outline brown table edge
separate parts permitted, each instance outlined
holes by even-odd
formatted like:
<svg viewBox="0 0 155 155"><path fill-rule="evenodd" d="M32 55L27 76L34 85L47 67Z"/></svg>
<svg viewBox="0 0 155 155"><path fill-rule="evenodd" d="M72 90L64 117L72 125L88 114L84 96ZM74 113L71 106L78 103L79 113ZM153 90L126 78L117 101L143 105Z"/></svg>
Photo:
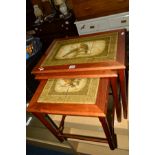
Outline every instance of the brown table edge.
<svg viewBox="0 0 155 155"><path fill-rule="evenodd" d="M109 86L109 79L100 79L100 81L97 95L96 104L71 104L73 103L67 104L59 104L38 103L37 101L47 81L48 80L42 80L31 100L28 107L27 106L27 111L30 112L52 114L65 115L84 116L101 117L105 117L106 115L107 99L108 95L108 91L104 91L105 89L108 90Z"/></svg>

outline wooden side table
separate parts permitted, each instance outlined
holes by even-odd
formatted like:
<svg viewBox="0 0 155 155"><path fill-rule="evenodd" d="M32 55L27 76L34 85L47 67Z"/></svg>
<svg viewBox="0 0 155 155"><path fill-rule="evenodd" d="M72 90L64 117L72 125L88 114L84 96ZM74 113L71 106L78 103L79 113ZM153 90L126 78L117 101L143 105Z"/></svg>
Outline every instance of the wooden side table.
<svg viewBox="0 0 155 155"><path fill-rule="evenodd" d="M88 78L95 77L102 77L109 76L109 72L113 71L117 73L121 94L123 109L124 118L127 118L127 104L125 74L125 32L124 28L119 30L107 31L107 32L85 35L78 37L63 39L59 39L54 41L50 46L44 55L36 66L31 73L35 74L35 78L40 80L44 79L55 78L67 78L84 77ZM113 83L116 87L117 84L117 80L113 81Z"/></svg>
<svg viewBox="0 0 155 155"><path fill-rule="evenodd" d="M91 141L108 143L111 150L115 149L117 147L117 143L116 136L114 132L114 110L112 110L110 114L107 114L109 86L110 83L108 77L107 79L99 78L86 78L80 79L77 78L73 79L59 79L41 80L40 84L35 93L27 109L28 112L32 112L59 140L61 143L68 138L72 138ZM65 133L63 131L65 119L68 115L98 117L100 121L106 136L105 138L100 138L76 135ZM48 114L54 114L63 115L59 128L52 119L48 117Z"/></svg>

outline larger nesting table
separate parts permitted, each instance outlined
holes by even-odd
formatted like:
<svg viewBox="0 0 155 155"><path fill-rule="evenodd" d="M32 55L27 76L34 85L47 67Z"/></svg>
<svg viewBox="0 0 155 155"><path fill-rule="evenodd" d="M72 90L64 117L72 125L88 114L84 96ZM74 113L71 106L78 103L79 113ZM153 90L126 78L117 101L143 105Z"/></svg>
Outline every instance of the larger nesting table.
<svg viewBox="0 0 155 155"><path fill-rule="evenodd" d="M51 44L44 55L39 62L35 67L32 72L35 76L36 79L40 80L54 78L86 78L105 77L109 77L113 88L113 92L115 97L115 103L118 108L116 108L117 115L118 121L121 121L121 115L120 104L118 100L117 84L119 84L121 95L123 110L124 118L127 118L127 104L125 74L125 32L124 28L119 30L116 30L99 33L71 38L62 39L58 39L51 43ZM118 76L118 79L114 78L111 80L111 72L115 72Z"/></svg>

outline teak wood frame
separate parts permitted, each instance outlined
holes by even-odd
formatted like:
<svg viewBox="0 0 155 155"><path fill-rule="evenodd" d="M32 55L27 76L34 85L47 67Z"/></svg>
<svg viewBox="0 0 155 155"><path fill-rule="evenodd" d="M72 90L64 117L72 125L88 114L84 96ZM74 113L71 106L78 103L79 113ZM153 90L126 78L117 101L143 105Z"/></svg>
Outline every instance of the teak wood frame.
<svg viewBox="0 0 155 155"><path fill-rule="evenodd" d="M116 137L113 126L114 126L114 106L110 115L107 114L108 99L109 93L109 78L105 79L101 78L99 82L99 85L97 95L96 103L92 105L93 104L74 104L76 103L65 104L51 103L53 104L47 103L38 103L38 99L47 81L48 80L42 80L35 93L31 100L29 105L27 109L28 112L32 112L55 136L60 142L62 142L68 138L74 138L83 140L87 140L91 141L108 143L110 148L113 150L117 147L117 142ZM98 117L105 133L106 137L107 138L100 138L85 136L75 135L71 134L63 133L64 123L65 118L67 115L82 116ZM49 114L56 114L63 115L63 117L59 127L58 127L51 118L49 121L49 117L45 117Z"/></svg>
<svg viewBox="0 0 155 155"><path fill-rule="evenodd" d="M126 87L125 67L125 32L124 28L119 30L115 30L106 32L99 33L80 36L78 38L92 37L93 36L100 34L106 34L114 32L118 32L118 36L117 55L116 60L107 60L102 62L96 63L92 63L74 64L77 66L73 69L69 69L69 66L72 64L68 65L52 66L47 66L43 67L42 66L43 70L40 70L42 62L43 62L48 55L53 46L57 40L54 41L49 47L44 55L35 67L31 73L35 74L35 78L39 80L53 78L80 78L86 78L105 77L109 77L110 79L109 72L113 71L117 72L120 85L121 94L123 109L124 118L127 118L127 106ZM117 85L116 81L113 81L113 85Z"/></svg>

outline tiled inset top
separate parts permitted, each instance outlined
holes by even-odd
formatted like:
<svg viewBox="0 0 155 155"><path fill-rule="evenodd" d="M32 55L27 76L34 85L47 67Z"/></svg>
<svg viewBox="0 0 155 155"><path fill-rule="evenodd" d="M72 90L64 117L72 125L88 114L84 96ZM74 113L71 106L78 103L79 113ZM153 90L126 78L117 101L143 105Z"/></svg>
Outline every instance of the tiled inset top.
<svg viewBox="0 0 155 155"><path fill-rule="evenodd" d="M89 37L75 39L71 39L63 40L56 41L52 48L50 50L48 55L44 61L43 62L41 66L51 66L69 64L77 64L84 63L101 62L105 60L115 60L116 58L117 47L118 33L116 32L112 32L114 33L105 34Z"/></svg>
<svg viewBox="0 0 155 155"><path fill-rule="evenodd" d="M45 103L59 103L61 104L66 103L70 104L68 103L85 104L83 103L90 104L95 104L98 90L99 82L99 78L85 78L79 79L81 78L77 78L73 79L52 79L48 80L39 98L38 97L38 102Z"/></svg>

